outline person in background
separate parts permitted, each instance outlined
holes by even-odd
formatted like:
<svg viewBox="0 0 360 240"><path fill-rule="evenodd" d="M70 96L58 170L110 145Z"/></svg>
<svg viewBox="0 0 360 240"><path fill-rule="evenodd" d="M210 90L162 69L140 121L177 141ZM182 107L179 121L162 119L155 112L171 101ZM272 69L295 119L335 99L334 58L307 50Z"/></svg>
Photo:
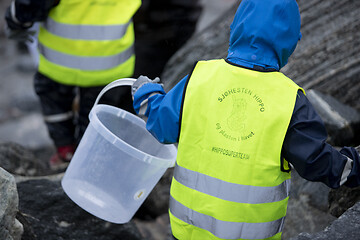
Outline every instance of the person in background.
<svg viewBox="0 0 360 240"><path fill-rule="evenodd" d="M174 53L186 43L195 32L197 23L200 17L202 11L202 7L199 0L143 0L140 8L134 16L135 38L135 46L136 60L134 77L138 77L144 74L151 78L161 75L167 62Z"/></svg>
<svg viewBox="0 0 360 240"><path fill-rule="evenodd" d="M67 166L89 122L88 115L99 93L104 86L116 79L133 76L135 64L133 16L141 4L141 0L107 0L85 1L51 0L14 0L6 11L5 16L7 24L7 34L10 39L25 40L33 33L27 30L36 22L41 22L38 37L39 64L34 79L34 89L40 100L45 122L50 136L56 147L56 154L52 156L49 162L51 168L56 169ZM123 103L125 110L132 111L131 92L127 89L116 94L108 94L101 99L102 103L114 104ZM77 114L74 114L74 101L75 97L79 97Z"/></svg>
<svg viewBox="0 0 360 240"><path fill-rule="evenodd" d="M227 59L218 59L197 62L192 71L167 93L163 89L162 85L144 76L140 76L132 86L135 112L147 119L146 127L161 143L178 143L178 153L170 193L169 213L172 232L176 239L281 239L289 195L292 167L306 180L322 182L331 188L337 188L341 186L355 187L360 185L360 161L358 152L353 147L344 147L339 151L326 143L327 135L323 122L306 97L304 90L290 79L280 72L295 49L301 37L300 28L301 24L299 8L295 0L243 0L236 13L231 28Z"/></svg>

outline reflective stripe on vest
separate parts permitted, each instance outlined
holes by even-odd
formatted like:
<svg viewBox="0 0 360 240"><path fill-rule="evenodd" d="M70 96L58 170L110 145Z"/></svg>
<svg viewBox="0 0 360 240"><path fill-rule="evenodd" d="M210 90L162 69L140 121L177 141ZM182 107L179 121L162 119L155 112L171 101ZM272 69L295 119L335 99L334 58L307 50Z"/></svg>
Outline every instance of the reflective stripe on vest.
<svg viewBox="0 0 360 240"><path fill-rule="evenodd" d="M130 22L124 24L116 25L105 26L87 25L77 25L65 24L56 22L50 18L48 18L43 25L45 29L51 33L60 37L71 39L94 40L112 40L121 39L125 34L129 26Z"/></svg>
<svg viewBox="0 0 360 240"><path fill-rule="evenodd" d="M134 51L134 47L132 46L128 48L128 49L113 56L99 57L83 57L66 54L56 51L46 47L40 43L38 45L39 52L49 61L55 64L62 65L60 66L71 68L82 70L92 70L90 71L103 70L113 68L123 63L129 59L133 55Z"/></svg>
<svg viewBox="0 0 360 240"><path fill-rule="evenodd" d="M299 88L295 83L279 72L270 72L264 73L250 70L231 65L223 60L199 61L188 81L183 100L178 153L170 194L171 198L169 211L172 231L175 237L179 239L280 239L288 201L291 173L281 171L281 151L283 142L292 114Z"/></svg>
<svg viewBox="0 0 360 240"><path fill-rule="evenodd" d="M264 187L245 185L237 184L223 181L219 179L200 173L184 168L176 164L176 167L174 171L174 178L180 183L187 187L206 194L225 200L230 201L241 203L257 204L275 202L283 200L289 196L291 180L289 178L279 185L271 187Z"/></svg>
<svg viewBox="0 0 360 240"><path fill-rule="evenodd" d="M212 217L192 210L193 209L188 208L177 201L174 198L170 197L170 211L172 215L186 223L208 231L212 233L215 236L221 239L262 239L269 238L281 232L285 219L285 217L269 222L256 223L234 222L223 221L216 219ZM188 217L191 216L191 219Z"/></svg>
<svg viewBox="0 0 360 240"><path fill-rule="evenodd" d="M141 0L111 0L81 1L63 0L55 7L50 12L48 17L40 27L39 36L39 51L40 55L39 72L60 83L85 87L100 86L107 84L116 79L130 76L133 74L135 62L134 51L134 33L132 17L141 4Z"/></svg>

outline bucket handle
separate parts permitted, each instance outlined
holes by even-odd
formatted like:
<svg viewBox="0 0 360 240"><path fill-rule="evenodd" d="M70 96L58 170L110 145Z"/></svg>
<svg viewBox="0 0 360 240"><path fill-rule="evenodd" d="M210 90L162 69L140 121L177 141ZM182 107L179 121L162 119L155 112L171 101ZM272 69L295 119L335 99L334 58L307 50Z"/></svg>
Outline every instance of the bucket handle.
<svg viewBox="0 0 360 240"><path fill-rule="evenodd" d="M132 86L136 79L132 78L121 78L123 79L119 79L115 80L104 87L100 92L97 97L93 106L93 108L96 106L103 95L104 94L109 90L116 87L121 86ZM174 167L175 165L175 159L174 161L169 163L167 167Z"/></svg>
<svg viewBox="0 0 360 240"><path fill-rule="evenodd" d="M103 94L104 94L109 90L115 87L122 86L132 86L136 79L132 78L121 78L123 79L119 79L115 80L104 87L101 91L97 97L97 98L93 106L94 108L98 103L99 101Z"/></svg>

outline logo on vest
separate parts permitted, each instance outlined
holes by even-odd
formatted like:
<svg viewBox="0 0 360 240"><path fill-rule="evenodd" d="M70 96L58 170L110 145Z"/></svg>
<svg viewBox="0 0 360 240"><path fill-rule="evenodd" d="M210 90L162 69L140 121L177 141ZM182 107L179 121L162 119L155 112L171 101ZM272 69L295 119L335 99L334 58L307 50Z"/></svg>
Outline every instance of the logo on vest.
<svg viewBox="0 0 360 240"><path fill-rule="evenodd" d="M246 129L245 128L246 113L246 109L248 105L248 104L246 100L242 98L237 98L237 96L233 94L232 99L233 97L233 103L232 110L230 115L227 119L227 125L231 131L242 132Z"/></svg>
<svg viewBox="0 0 360 240"><path fill-rule="evenodd" d="M231 104L231 110L228 116L224 118L224 120L216 123L216 128L217 132L225 138L232 141L245 141L251 139L255 134L255 130L248 128L250 128L247 123L252 122L248 115L249 109L256 107L258 108L258 112L261 113L265 112L265 105L261 97L252 90L245 88L231 88L220 94L218 98L218 102L222 103Z"/></svg>

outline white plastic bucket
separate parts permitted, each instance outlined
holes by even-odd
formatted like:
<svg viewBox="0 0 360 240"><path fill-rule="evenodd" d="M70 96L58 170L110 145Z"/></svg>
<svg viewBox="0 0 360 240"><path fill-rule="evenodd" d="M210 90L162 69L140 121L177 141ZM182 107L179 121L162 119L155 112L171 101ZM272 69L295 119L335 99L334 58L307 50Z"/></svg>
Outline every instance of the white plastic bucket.
<svg viewBox="0 0 360 240"><path fill-rule="evenodd" d="M114 87L133 84L134 79L119 79L106 86L100 93L89 115L90 122L74 155L68 167L62 180L62 186L66 194L79 206L90 213L104 220L115 223L126 223L130 220L168 168L174 166L176 158L177 150L174 145L165 145L158 142L145 128L145 123L141 118L119 108L107 105L98 104L100 97L108 90Z"/></svg>

